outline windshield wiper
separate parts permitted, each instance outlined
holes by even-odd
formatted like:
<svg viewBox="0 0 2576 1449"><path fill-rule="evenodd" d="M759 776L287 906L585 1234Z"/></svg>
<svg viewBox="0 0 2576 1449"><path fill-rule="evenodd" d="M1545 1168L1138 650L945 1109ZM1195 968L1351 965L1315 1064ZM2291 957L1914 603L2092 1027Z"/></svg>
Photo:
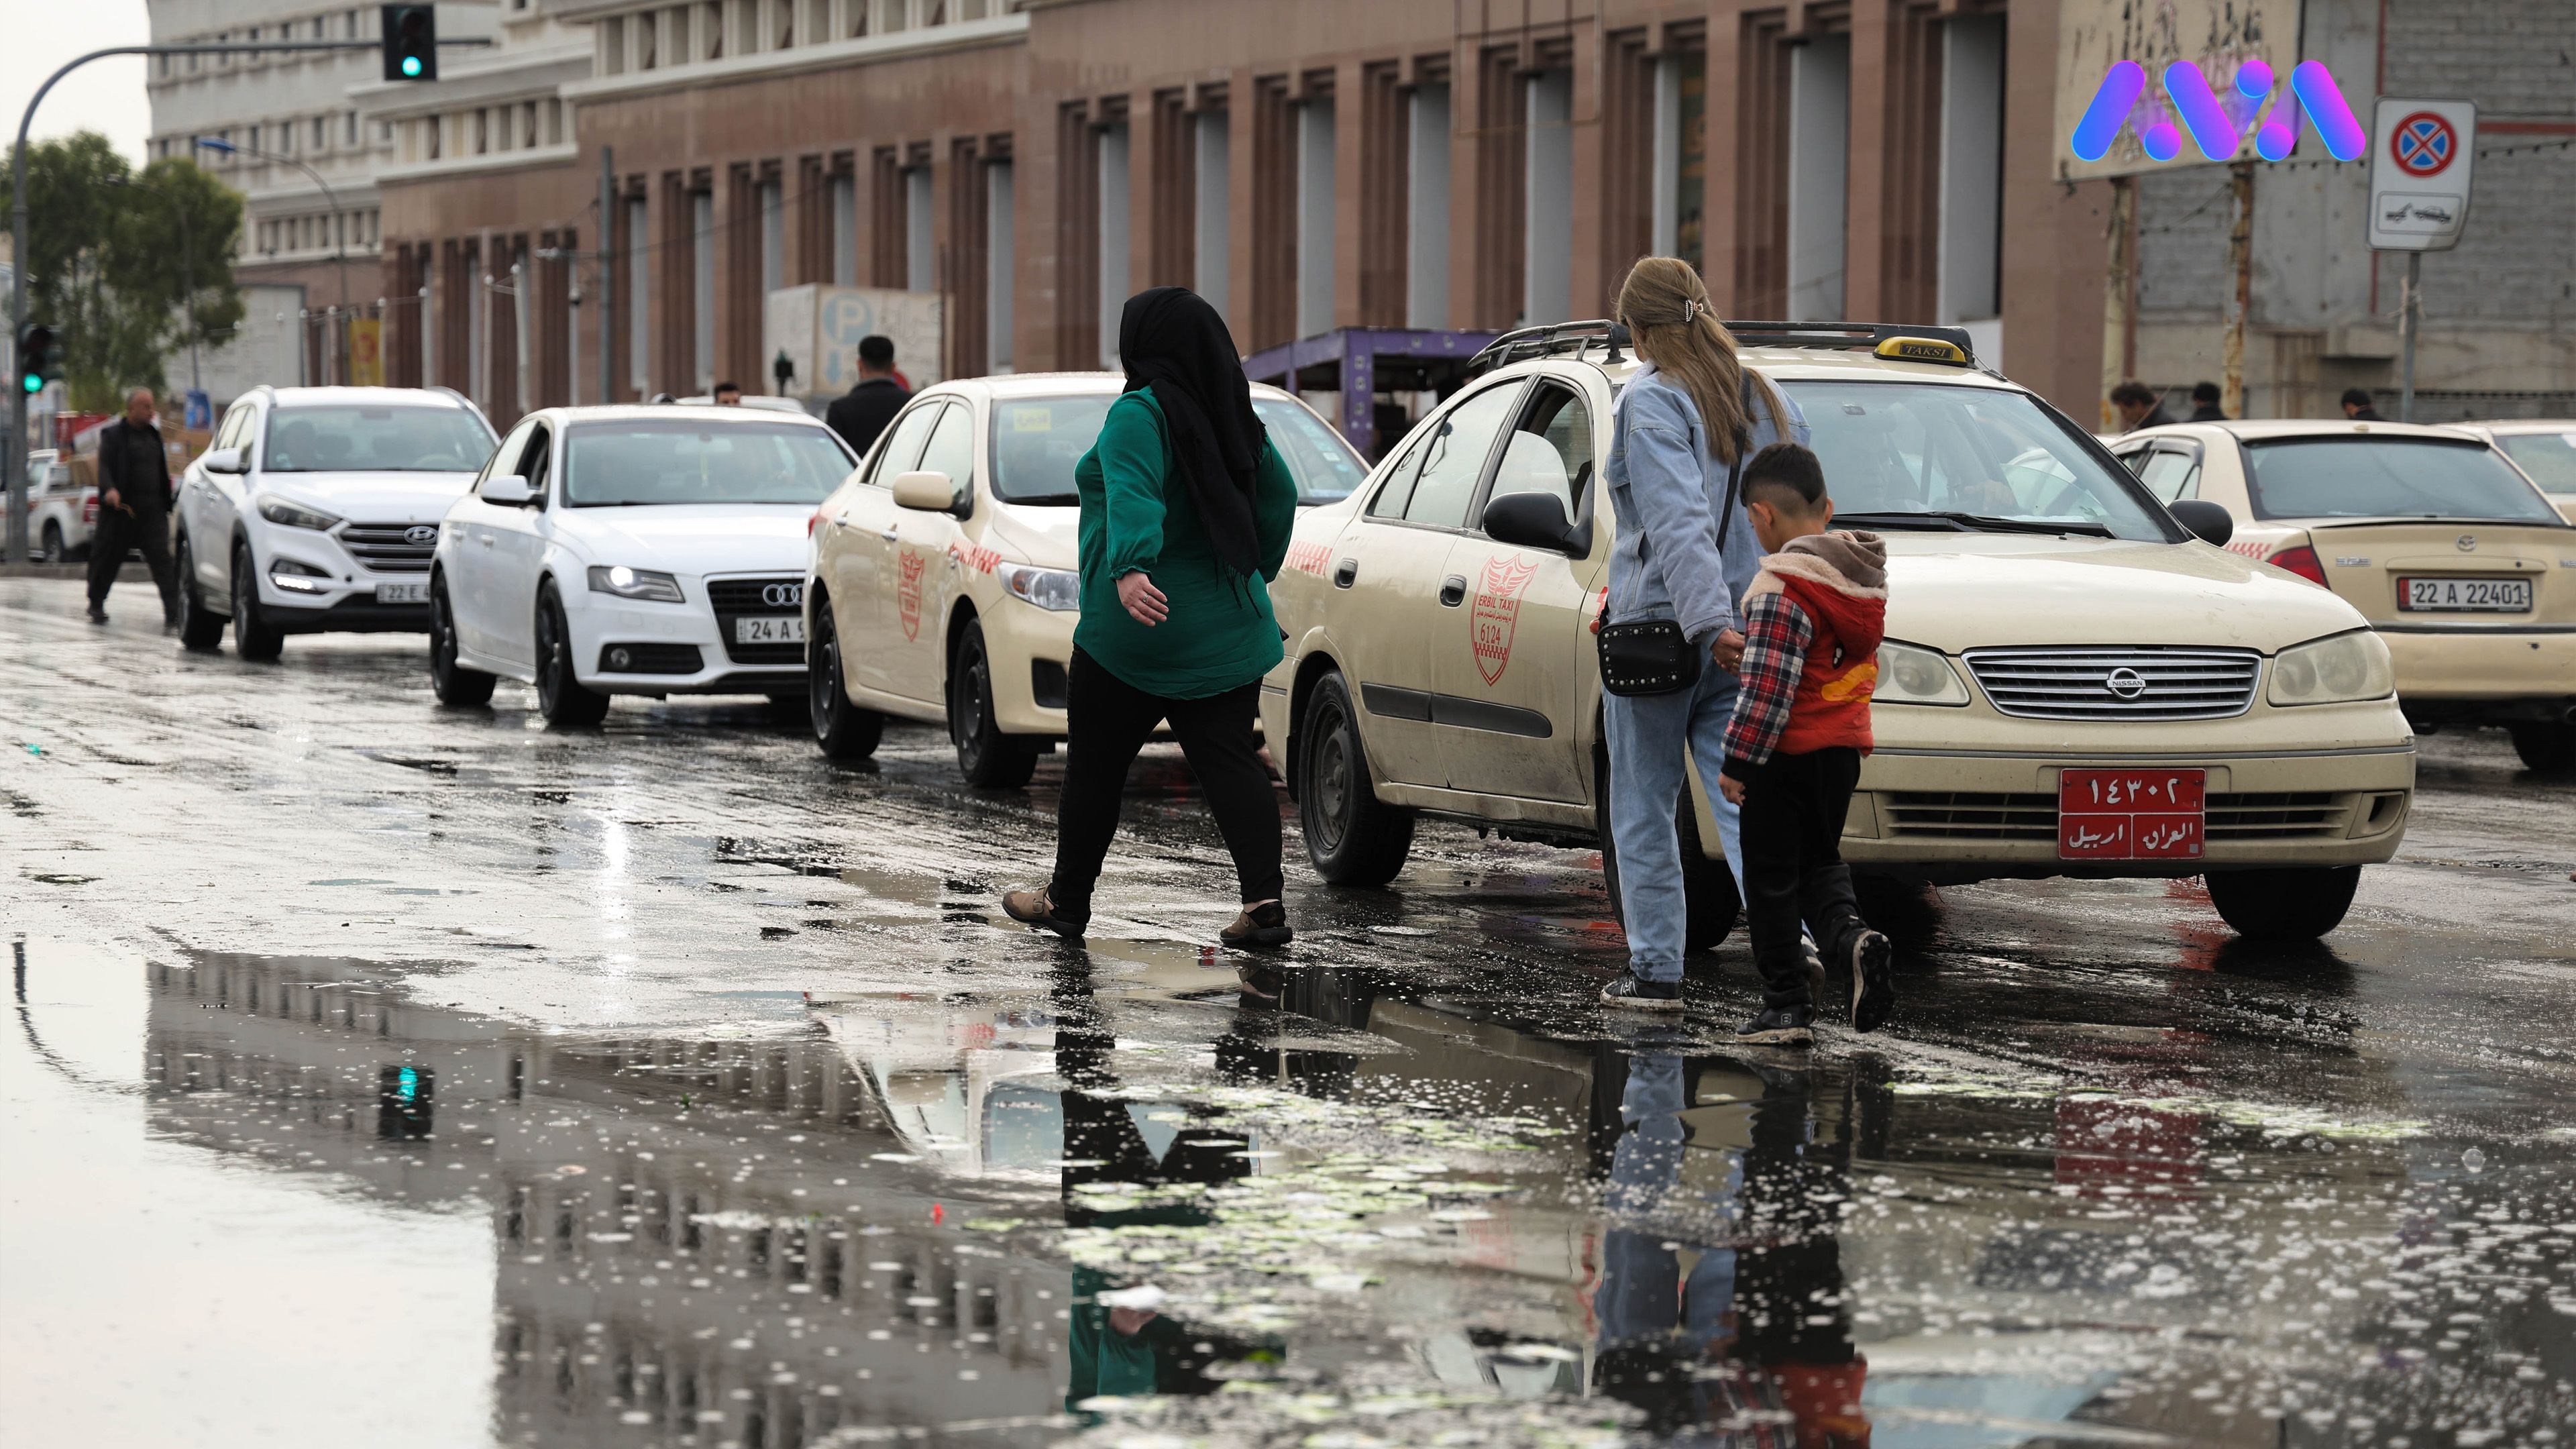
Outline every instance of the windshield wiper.
<svg viewBox="0 0 2576 1449"><path fill-rule="evenodd" d="M1077 493L1068 492L1028 496L1012 496L1003 500L1017 505L1034 506L1079 506L1079 497Z"/></svg>
<svg viewBox="0 0 2576 1449"><path fill-rule="evenodd" d="M2000 517L1949 510L1934 510L1921 512L1836 514L1836 522L1859 521L1892 528L1945 528L1951 531L1998 531L2056 535L2075 533L2109 538L2116 536L2106 525L2082 520L2048 521Z"/></svg>

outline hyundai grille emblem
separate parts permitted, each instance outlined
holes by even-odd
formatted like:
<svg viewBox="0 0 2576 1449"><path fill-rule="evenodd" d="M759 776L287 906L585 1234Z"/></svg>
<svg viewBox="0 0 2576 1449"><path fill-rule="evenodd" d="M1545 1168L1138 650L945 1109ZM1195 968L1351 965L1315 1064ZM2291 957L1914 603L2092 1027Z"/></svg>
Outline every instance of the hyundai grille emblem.
<svg viewBox="0 0 2576 1449"><path fill-rule="evenodd" d="M802 607L802 585L794 583L773 583L763 586L762 599L766 606L775 608Z"/></svg>
<svg viewBox="0 0 2576 1449"><path fill-rule="evenodd" d="M2462 534L2456 540L2456 547L2463 552L2475 551L2478 541L2474 535Z"/></svg>
<svg viewBox="0 0 2576 1449"><path fill-rule="evenodd" d="M405 541L411 545L424 547L434 545L439 537L439 528L434 525L415 525L407 528L404 535Z"/></svg>
<svg viewBox="0 0 2576 1449"><path fill-rule="evenodd" d="M2125 701L2138 699L2147 691L2148 685L2146 679L2134 669L2125 666L2113 669L2105 678L2105 687L2110 693Z"/></svg>

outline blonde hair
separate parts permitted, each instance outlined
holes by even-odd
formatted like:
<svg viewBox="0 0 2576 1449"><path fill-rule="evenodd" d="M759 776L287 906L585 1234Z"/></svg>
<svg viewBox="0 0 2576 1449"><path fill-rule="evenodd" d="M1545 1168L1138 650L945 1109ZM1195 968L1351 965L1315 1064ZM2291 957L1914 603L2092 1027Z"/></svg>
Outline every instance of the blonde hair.
<svg viewBox="0 0 2576 1449"><path fill-rule="evenodd" d="M1748 439L1753 421L1744 402L1745 371L1732 336L1717 318L1702 278L1689 263L1673 257L1652 256L1636 261L1622 286L1617 303L1617 319L1628 328L1636 355L1679 383L1698 407L1713 456L1732 465ZM1766 413L1776 425L1781 413L1779 397L1758 373L1752 378Z"/></svg>

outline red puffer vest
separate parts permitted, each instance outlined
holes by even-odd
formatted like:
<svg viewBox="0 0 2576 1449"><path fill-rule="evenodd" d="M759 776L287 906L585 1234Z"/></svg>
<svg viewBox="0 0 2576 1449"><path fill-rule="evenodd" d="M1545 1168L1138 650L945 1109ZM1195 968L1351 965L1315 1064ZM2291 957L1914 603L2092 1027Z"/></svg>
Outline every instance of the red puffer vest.
<svg viewBox="0 0 2576 1449"><path fill-rule="evenodd" d="M1764 590L1766 583L1782 590L1808 614L1813 634L1785 728L1775 748L1780 754L1801 754L1844 745L1866 754L1874 747L1869 713L1877 675L1876 653L1883 638L1886 594L1883 545L1873 534L1835 533L1794 541L1790 549L1765 559L1763 573L1747 596Z"/></svg>

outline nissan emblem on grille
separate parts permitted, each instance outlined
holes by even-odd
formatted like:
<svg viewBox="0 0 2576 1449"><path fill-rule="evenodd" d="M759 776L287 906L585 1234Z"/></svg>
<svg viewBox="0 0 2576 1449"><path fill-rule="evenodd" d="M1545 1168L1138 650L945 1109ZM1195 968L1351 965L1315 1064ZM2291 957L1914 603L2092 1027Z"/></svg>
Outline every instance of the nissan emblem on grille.
<svg viewBox="0 0 2576 1449"><path fill-rule="evenodd" d="M2125 666L2111 670L2105 680L2105 689L2122 700L2134 700L2146 693L2148 687L2146 679L2134 669Z"/></svg>
<svg viewBox="0 0 2576 1449"><path fill-rule="evenodd" d="M436 543L439 531L436 525L412 525L405 530L404 538L407 543L417 546L431 546Z"/></svg>
<svg viewBox="0 0 2576 1449"><path fill-rule="evenodd" d="M802 607L802 585L794 583L773 583L764 586L761 595L764 605L774 608Z"/></svg>

